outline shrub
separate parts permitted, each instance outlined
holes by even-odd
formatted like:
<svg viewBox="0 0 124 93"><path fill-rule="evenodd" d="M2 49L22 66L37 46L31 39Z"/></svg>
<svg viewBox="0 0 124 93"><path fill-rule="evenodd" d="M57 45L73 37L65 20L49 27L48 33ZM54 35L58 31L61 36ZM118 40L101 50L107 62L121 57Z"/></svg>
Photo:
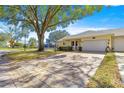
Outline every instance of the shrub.
<svg viewBox="0 0 124 93"><path fill-rule="evenodd" d="M79 51L82 51L82 47L79 47Z"/></svg>
<svg viewBox="0 0 124 93"><path fill-rule="evenodd" d="M72 47L68 46L66 47L59 47L58 50L63 51L72 51Z"/></svg>

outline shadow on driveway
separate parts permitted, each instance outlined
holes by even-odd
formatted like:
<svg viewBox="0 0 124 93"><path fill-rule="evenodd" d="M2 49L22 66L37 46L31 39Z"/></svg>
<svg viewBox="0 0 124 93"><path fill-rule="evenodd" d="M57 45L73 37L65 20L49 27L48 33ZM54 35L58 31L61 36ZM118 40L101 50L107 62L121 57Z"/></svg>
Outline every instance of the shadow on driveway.
<svg viewBox="0 0 124 93"><path fill-rule="evenodd" d="M81 55L77 54L79 53L74 53L72 56L70 52L71 57L69 61L65 58L69 55L67 54L56 55L47 59L39 60L35 60L36 62L32 61L28 62L27 61L20 64L14 63L3 62L1 66L0 67L0 74L4 77L2 78L0 78L0 87L5 87L9 85L9 87L13 87L12 84L16 87L39 88L44 88L42 87L50 88L54 88L52 87L59 88L63 88L61 87L68 88L73 88L71 87L78 88L87 87L86 85L88 81L92 76L90 74L93 70L97 68L101 61L102 59L96 56L92 56L90 60L89 59L89 57ZM44 67L40 67L38 66L44 63L43 60L44 60L50 65L48 68L44 69ZM13 76L7 76L8 78L3 78L7 75L3 75L11 72L15 74L10 74ZM97 64L93 62L98 62L98 64L98 65L94 65L92 64ZM90 61L88 64L87 60L89 60ZM99 81L95 80L96 81L99 83ZM36 65L37 63L38 62L38 65ZM53 59L52 60L52 61L49 60ZM33 64L35 65L32 65Z"/></svg>

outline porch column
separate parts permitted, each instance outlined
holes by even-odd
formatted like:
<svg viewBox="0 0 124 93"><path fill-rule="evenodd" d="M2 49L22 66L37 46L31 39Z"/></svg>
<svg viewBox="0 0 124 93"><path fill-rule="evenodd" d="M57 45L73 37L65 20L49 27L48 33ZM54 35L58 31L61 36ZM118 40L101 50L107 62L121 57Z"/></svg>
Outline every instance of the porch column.
<svg viewBox="0 0 124 93"><path fill-rule="evenodd" d="M111 49L112 51L113 47L113 37L111 35L109 43L110 50Z"/></svg>
<svg viewBox="0 0 124 93"><path fill-rule="evenodd" d="M112 51L113 45L112 46L113 42L112 37L111 35L108 39L108 42L107 43L110 49L110 51Z"/></svg>
<svg viewBox="0 0 124 93"><path fill-rule="evenodd" d="M76 41L74 41L73 51L74 50L76 49Z"/></svg>

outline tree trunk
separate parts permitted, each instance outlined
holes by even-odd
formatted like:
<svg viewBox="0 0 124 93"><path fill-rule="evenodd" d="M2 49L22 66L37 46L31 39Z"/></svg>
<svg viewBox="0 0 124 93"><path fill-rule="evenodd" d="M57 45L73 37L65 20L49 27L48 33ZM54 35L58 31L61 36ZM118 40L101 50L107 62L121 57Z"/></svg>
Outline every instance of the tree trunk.
<svg viewBox="0 0 124 93"><path fill-rule="evenodd" d="M38 35L38 51L44 51L44 34L42 35Z"/></svg>

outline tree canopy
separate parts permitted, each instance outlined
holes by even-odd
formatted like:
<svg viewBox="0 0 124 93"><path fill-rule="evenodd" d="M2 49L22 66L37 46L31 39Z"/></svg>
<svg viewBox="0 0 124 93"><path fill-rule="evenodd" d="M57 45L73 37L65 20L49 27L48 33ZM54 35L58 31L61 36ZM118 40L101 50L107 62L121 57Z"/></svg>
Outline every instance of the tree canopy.
<svg viewBox="0 0 124 93"><path fill-rule="evenodd" d="M55 31L50 33L48 38L51 43L54 43L58 40L66 36L71 35L65 30L57 30L59 31Z"/></svg>
<svg viewBox="0 0 124 93"><path fill-rule="evenodd" d="M7 45L7 41L10 40L9 34L8 33L0 32L0 47L6 47Z"/></svg>
<svg viewBox="0 0 124 93"><path fill-rule="evenodd" d="M38 41L38 49L39 51L43 51L44 49L44 35L46 31L51 31L55 30L59 27L60 27L64 28L78 20L79 20L85 17L86 16L92 15L94 12L99 11L101 10L102 6L94 6L96 5L88 6L89 5L83 6L79 6L67 5L69 6L63 5L44 5L40 6L36 5L29 5L23 6L25 5L21 5L19 6L5 6L1 8L1 11L4 11L4 14L1 16L0 17L5 20L9 23L17 24L18 22L22 21L23 25L24 26L31 27L29 28L33 30L37 33Z"/></svg>
<svg viewBox="0 0 124 93"><path fill-rule="evenodd" d="M28 42L29 47L34 48L37 46L37 42L36 38L32 37L31 37Z"/></svg>

